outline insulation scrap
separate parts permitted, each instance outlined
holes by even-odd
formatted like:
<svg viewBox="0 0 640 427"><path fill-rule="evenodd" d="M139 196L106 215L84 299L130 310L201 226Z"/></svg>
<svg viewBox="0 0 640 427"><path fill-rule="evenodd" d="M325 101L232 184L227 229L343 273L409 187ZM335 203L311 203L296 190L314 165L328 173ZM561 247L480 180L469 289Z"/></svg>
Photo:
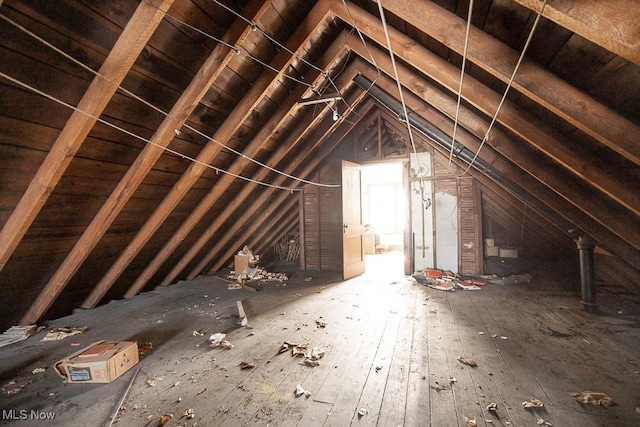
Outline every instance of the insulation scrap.
<svg viewBox="0 0 640 427"><path fill-rule="evenodd" d="M535 408L539 408L544 406L543 402L538 399L531 397L532 398L528 401L524 401L522 402L522 406L526 409Z"/></svg>
<svg viewBox="0 0 640 427"><path fill-rule="evenodd" d="M478 366L478 365L475 359L469 358L465 358L461 356L458 356L457 360L462 363L469 366L474 367Z"/></svg>
<svg viewBox="0 0 640 427"><path fill-rule="evenodd" d="M80 334L86 331L89 328L85 326L83 327L63 327L53 328L47 332L47 334L40 341L48 341L61 340L68 337Z"/></svg>
<svg viewBox="0 0 640 427"><path fill-rule="evenodd" d="M242 361L240 364L241 369L250 369L255 368L255 364L252 362L250 362Z"/></svg>
<svg viewBox="0 0 640 427"><path fill-rule="evenodd" d="M299 397L303 395L308 398L312 394L308 391L304 390L302 386L299 383L296 387L295 393L296 397Z"/></svg>
<svg viewBox="0 0 640 427"><path fill-rule="evenodd" d="M612 398L606 394L602 392L590 391L585 391L581 392L570 392L569 394L577 401L584 404L590 404L596 406L600 406L609 407L615 404Z"/></svg>

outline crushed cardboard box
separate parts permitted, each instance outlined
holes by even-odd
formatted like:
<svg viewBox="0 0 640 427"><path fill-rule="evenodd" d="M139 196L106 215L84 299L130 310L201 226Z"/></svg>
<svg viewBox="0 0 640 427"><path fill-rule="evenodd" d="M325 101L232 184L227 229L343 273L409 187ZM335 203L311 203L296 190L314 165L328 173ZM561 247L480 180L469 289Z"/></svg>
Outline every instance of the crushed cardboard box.
<svg viewBox="0 0 640 427"><path fill-rule="evenodd" d="M98 341L55 363L54 367L57 373L69 383L109 383L123 374L138 363L139 359L137 342L114 342Z"/></svg>

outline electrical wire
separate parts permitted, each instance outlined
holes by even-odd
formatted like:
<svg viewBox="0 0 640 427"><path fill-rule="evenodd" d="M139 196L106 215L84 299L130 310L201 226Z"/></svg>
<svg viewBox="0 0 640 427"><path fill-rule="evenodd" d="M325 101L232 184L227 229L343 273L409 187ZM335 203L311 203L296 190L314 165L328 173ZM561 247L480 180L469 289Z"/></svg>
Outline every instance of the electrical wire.
<svg viewBox="0 0 640 427"><path fill-rule="evenodd" d="M286 51L291 55L297 58L309 66L320 72L330 83L338 93L340 92L333 80L324 70L296 53L274 38L261 28L254 22L217 0L212 1L224 9L231 13L251 26L253 30L259 32L268 40L279 48ZM342 101L347 105L346 101Z"/></svg>
<svg viewBox="0 0 640 427"><path fill-rule="evenodd" d="M388 47L391 61L402 107L403 110L404 120L407 126L408 133L413 153L416 159L418 163L418 158L417 151L409 118L405 100L395 58L395 56L391 42L387 22L382 4L382 0L377 0L380 16ZM425 198L424 181L422 175L419 175L420 181L421 197L424 207L428 208L431 203L430 199Z"/></svg>
<svg viewBox="0 0 640 427"><path fill-rule="evenodd" d="M515 66L501 100L490 123L479 147L470 163L461 176L467 173L473 165L488 138L490 132L505 101L516 74L527 50L539 21L541 17L547 2L547 0L543 0L542 6L539 11L533 24L522 51Z"/></svg>
<svg viewBox="0 0 640 427"><path fill-rule="evenodd" d="M454 150L460 110L465 69L470 31L473 6L473 0L470 0L468 14L463 54L462 59L461 72L460 79L454 123L451 146L447 168L450 172Z"/></svg>
<svg viewBox="0 0 640 427"><path fill-rule="evenodd" d="M286 173L250 157L215 139L186 123L180 121L169 113L145 100L136 94L117 84L110 79L68 54L42 38L4 15L0 13L0 19L4 20L64 57L94 75L101 78L135 99L154 110L167 117L171 118L182 126L207 139L217 144L231 152L243 158L269 170L297 181L312 185L332 188L337 185L318 183L303 179ZM179 156L186 159L187 157L179 153L173 153Z"/></svg>
<svg viewBox="0 0 640 427"><path fill-rule="evenodd" d="M165 151L187 160L201 165L214 170L218 173L224 173L243 180L257 184L273 188L290 191L299 191L299 189L292 187L285 187L271 184L259 181L230 172L198 160L194 158L159 144L123 128L72 105L53 96L30 85L12 77L0 71L0 77L6 78L5 79L48 99L89 117L97 121L144 142L151 145L157 146Z"/></svg>
<svg viewBox="0 0 640 427"><path fill-rule="evenodd" d="M363 35L361 31L357 26L357 22L353 16L345 0L342 0L345 10L353 22L352 27L357 33L359 37L362 42L365 49L368 53L371 59L373 64L376 69L379 77L382 73L382 72L377 63L365 40Z"/></svg>

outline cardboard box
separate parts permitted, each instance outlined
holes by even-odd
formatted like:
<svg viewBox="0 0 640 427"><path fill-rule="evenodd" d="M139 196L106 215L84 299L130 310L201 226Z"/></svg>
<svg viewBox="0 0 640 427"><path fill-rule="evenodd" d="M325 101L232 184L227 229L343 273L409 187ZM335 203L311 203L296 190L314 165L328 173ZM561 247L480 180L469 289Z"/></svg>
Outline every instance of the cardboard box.
<svg viewBox="0 0 640 427"><path fill-rule="evenodd" d="M495 246L485 246L485 256L490 257L498 257L499 255L499 248Z"/></svg>
<svg viewBox="0 0 640 427"><path fill-rule="evenodd" d="M512 247L500 247L499 253L501 258L518 258L518 248Z"/></svg>
<svg viewBox="0 0 640 427"><path fill-rule="evenodd" d="M235 255L235 272L237 275L241 275L245 269L249 266L249 257L246 255L242 254L239 254Z"/></svg>
<svg viewBox="0 0 640 427"><path fill-rule="evenodd" d="M54 366L57 373L69 383L109 383L123 374L138 363L139 359L137 342L111 342L99 341L88 346L64 359L57 362Z"/></svg>

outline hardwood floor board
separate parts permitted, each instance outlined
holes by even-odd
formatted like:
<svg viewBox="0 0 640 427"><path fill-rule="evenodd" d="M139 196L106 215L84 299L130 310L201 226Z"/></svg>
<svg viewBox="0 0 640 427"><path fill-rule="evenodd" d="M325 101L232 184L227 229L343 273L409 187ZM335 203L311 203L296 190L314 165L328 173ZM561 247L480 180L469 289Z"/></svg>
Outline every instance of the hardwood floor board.
<svg viewBox="0 0 640 427"><path fill-rule="evenodd" d="M334 425L341 426L348 425L357 411L357 406L367 379L374 370L375 349L380 341L388 319L388 311L385 316L382 310L371 322L367 323L367 327L358 331L359 340L353 344L358 346L357 352L348 363L341 363L342 370L332 372L332 378L341 385L332 405L330 413L326 418L324 425Z"/></svg>
<svg viewBox="0 0 640 427"><path fill-rule="evenodd" d="M475 418L479 426L536 426L540 417L558 427L634 427L640 425L640 352L640 309L610 297L603 298L601 311L594 314L580 311L580 295L544 282L510 285L487 285L479 291L446 293L412 283L385 264L376 254L374 266L363 275L342 283L326 272L297 272L287 283L258 285L259 291L231 290L217 277L203 277L52 321L50 328L86 324L90 329L71 339L40 343L41 334L3 348L0 354L0 369L4 384L29 384L16 394L5 393L0 401L0 410L34 409L58 413L51 426L102 424L132 377L132 370L109 384L64 384L51 368L36 376L32 369L51 365L73 351L69 344L85 346L102 339L153 342L153 351L142 358L136 368L141 368L127 399L118 425L154 426L162 414L174 414L168 425L235 426L341 426L465 427L463 416ZM327 351L319 366L311 368L289 354L277 354L283 341L307 343ZM568 392L590 390L606 392L617 404L608 408L579 404ZM229 350L209 347L209 334L223 332L235 347ZM236 325L236 300L244 300L250 327ZM526 411L520 403L533 397L540 399L545 407ZM458 355L477 359L478 367L471 368L457 361ZM294 397L296 384L311 392L311 397ZM490 401L498 404L498 418L485 410ZM189 421L182 415L186 409L193 409L196 417ZM256 363L253 369L244 370L238 365L243 361ZM368 414L358 418L357 408L367 408ZM328 326L315 328L320 315Z"/></svg>
<svg viewBox="0 0 640 427"><path fill-rule="evenodd" d="M430 418L431 426L444 425L458 426L462 418L458 416L455 397L449 380L456 375L453 370L456 354L450 352L447 347L446 322L441 319L441 312L449 310L447 296L444 292L432 290L427 305L427 334L429 375L427 379L429 386Z"/></svg>
<svg viewBox="0 0 640 427"><path fill-rule="evenodd" d="M497 422L511 422L516 424L520 421L525 421L518 414L519 408L514 409L511 402L507 401L505 397L513 395L516 390L514 378L504 360L500 354L494 340L501 337L492 338L486 331L489 327L485 323L474 302L480 292L469 292L459 293L450 296L452 314L456 325L462 348L473 354L478 363L477 367L469 369L475 389L478 406L482 419ZM497 404L497 414L488 410L487 406L493 403ZM456 383L456 390L460 389Z"/></svg>
<svg viewBox="0 0 640 427"><path fill-rule="evenodd" d="M404 300L403 304L406 308L405 314L400 320L398 335L396 339L388 375L377 425L382 426L394 426L405 425L405 416L409 383L410 361L410 355L412 348L413 334L416 318L416 293L412 286L404 281L400 290Z"/></svg>
<svg viewBox="0 0 640 427"><path fill-rule="evenodd" d="M332 304L332 309L326 317L329 324L324 330L335 338L333 345L329 348L327 354L320 361L322 365L313 369L301 384L304 389L311 392L311 400L325 405L310 405L305 401L298 399L289 402L297 410L290 410L300 417L295 421L301 424L322 424L323 420L335 409L333 404L336 400L336 395L345 386L350 388L354 385L349 381L353 375L353 369L360 373L360 367L354 367L354 356L360 349L376 339L380 334L378 327L384 325L385 317L376 316L382 306L373 299L361 299L359 295L366 295L368 290L359 281L355 280L349 284L352 294L353 300L345 300L338 304ZM375 304L364 304L363 301L371 301Z"/></svg>
<svg viewBox="0 0 640 427"><path fill-rule="evenodd" d="M367 411L366 415L361 416L355 413L350 424L376 426L379 418L384 391L389 377L392 360L393 351L399 330L401 314L397 311L399 307L395 306L394 308L390 308L390 315L383 332L377 348L373 349L375 356L372 364L369 368L369 374L362 390L362 393L357 404L357 411L362 409ZM382 368L376 373L378 367Z"/></svg>
<svg viewBox="0 0 640 427"><path fill-rule="evenodd" d="M429 347L427 339L427 310L428 298L427 289L418 284L413 284L416 295L414 302L415 315L409 363L407 398L405 410L405 426L409 427L430 425L430 406L429 393L430 389L429 382L430 375L429 362Z"/></svg>

